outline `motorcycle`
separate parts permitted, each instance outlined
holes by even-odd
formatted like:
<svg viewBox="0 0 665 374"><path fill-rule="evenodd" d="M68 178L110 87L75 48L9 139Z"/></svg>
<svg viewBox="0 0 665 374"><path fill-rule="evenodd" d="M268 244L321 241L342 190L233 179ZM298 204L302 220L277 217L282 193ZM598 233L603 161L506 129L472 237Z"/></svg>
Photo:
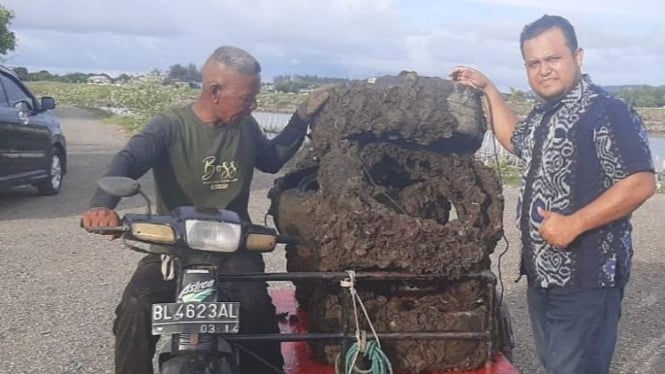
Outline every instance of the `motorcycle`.
<svg viewBox="0 0 665 374"><path fill-rule="evenodd" d="M163 256L163 278L176 280L175 302L153 304L151 310L152 334L161 336L156 355L156 372L163 374L213 374L238 374L239 347L226 337L239 333L240 319L240 303L227 299L219 290L220 275L218 269L219 260L239 250L262 252L272 251L278 243L293 243L292 238L278 234L275 229L242 221L237 213L228 210L187 206L177 208L169 215L152 215L150 200L142 191L138 182L130 178L118 177L103 177L97 184L106 192L118 197L128 197L141 194L147 202L147 214L125 214L119 227L96 227L89 230L94 233L119 235L127 247L138 252L157 253ZM151 247L138 246L133 243L146 243ZM274 368L275 372L282 373L280 369Z"/></svg>
<svg viewBox="0 0 665 374"><path fill-rule="evenodd" d="M139 194L147 201L147 214L124 214L119 227L102 227L88 228L93 233L119 235L128 248L143 253L161 254L174 261L163 261L162 273L165 279L176 279L175 302L153 304L151 310L152 334L161 336L155 358L155 373L164 374L239 374L239 354L243 347L235 343L246 341L277 341L284 342L333 341L340 342L343 352L347 351L358 335L352 332L353 327L344 322L342 330L335 333L311 333L299 322L286 333L238 335L241 318L239 303L228 299L220 290L220 283L227 281L286 281L303 280L336 282L347 284L354 279L360 284L364 282L387 281L397 285L402 282L438 280L439 275L384 272L353 272L353 277L349 278L350 272L265 273L219 274L219 260L240 250L272 252L277 244L298 244L297 238L280 234L273 228L244 222L237 213L228 210L185 206L177 208L169 215L156 215L151 213L151 201L142 191L137 180L121 177L104 177L97 182L103 190L117 197L130 197ZM489 313L486 330L473 332L443 331L399 333L389 332L375 332L374 339L482 339L488 342L488 352L493 352L490 335L498 334L499 351L509 358L513 345L510 321L505 306L498 310L494 320ZM285 368L286 372L319 372L332 373L333 367L319 366L308 357L300 357L301 349L295 349L296 345L286 346L286 354L298 356L300 369ZM354 302L347 285L339 288L340 298L343 302L342 318L345 322ZM468 278L489 278L489 308L497 307L494 301L494 278L492 274L474 274ZM347 373L348 369L343 362L333 370L337 373ZM266 363L266 372L284 373L281 368L275 368ZM511 365L504 363L504 370L495 372L514 373ZM148 248L138 246L133 243L150 244ZM292 291L287 299L295 303Z"/></svg>

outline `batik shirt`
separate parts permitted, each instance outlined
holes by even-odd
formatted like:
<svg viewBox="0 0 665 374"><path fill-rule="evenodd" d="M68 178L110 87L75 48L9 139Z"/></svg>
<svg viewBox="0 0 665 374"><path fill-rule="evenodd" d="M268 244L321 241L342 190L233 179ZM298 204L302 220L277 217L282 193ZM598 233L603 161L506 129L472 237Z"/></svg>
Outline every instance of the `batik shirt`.
<svg viewBox="0 0 665 374"><path fill-rule="evenodd" d="M522 241L522 274L526 274L530 287L624 287L628 280L633 252L629 216L584 233L565 249L552 248L538 233L542 218L537 211L538 207L568 216L589 204L614 184L631 174L643 171L654 171L645 127L635 112L623 102L613 97L596 85L585 75L572 91L559 100L538 102L526 119L518 124L512 138L515 153L522 160L522 185L518 201L517 221Z"/></svg>

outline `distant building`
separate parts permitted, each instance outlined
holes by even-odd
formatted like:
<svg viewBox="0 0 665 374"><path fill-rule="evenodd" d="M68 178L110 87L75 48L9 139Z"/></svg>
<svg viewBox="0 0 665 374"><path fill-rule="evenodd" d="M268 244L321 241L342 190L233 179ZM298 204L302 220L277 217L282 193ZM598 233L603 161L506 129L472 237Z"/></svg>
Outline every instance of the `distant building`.
<svg viewBox="0 0 665 374"><path fill-rule="evenodd" d="M271 82L265 82L263 83L262 84L262 90L270 92L274 92L275 91L275 87L273 83Z"/></svg>
<svg viewBox="0 0 665 374"><path fill-rule="evenodd" d="M113 79L109 76L105 74L101 74L97 75L92 75L87 78L87 83L90 84L109 84L113 83Z"/></svg>

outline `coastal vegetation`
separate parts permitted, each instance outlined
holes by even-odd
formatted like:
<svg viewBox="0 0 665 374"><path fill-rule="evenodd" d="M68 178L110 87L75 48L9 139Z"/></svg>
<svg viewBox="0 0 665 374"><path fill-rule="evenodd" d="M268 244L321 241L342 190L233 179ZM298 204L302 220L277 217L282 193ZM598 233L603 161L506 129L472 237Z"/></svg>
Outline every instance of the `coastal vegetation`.
<svg viewBox="0 0 665 374"><path fill-rule="evenodd" d="M111 122L123 124L133 130L141 126L153 114L174 106L193 101L201 90L188 84L164 84L164 75L154 72L140 78L135 78L123 83L102 84L72 83L57 80L39 81L28 81L27 83L37 96L53 96L60 105L67 105L108 110ZM308 89L304 89L297 92L283 92L276 90L272 84L266 84L257 99L259 112L292 113L298 104L307 97ZM651 133L665 133L665 107L635 107ZM533 101L525 94L520 95L517 89L505 95L509 103L519 116L524 116L533 105Z"/></svg>

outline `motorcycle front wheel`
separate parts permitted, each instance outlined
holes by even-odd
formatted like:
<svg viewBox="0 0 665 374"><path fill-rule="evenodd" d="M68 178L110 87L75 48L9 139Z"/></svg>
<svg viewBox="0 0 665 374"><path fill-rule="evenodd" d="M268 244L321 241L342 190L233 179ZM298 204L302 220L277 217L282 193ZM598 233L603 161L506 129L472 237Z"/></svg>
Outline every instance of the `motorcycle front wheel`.
<svg viewBox="0 0 665 374"><path fill-rule="evenodd" d="M189 354L180 354L172 357L162 363L160 370L160 374L238 374L238 370L234 370L227 357L223 355L215 355L195 353Z"/></svg>

